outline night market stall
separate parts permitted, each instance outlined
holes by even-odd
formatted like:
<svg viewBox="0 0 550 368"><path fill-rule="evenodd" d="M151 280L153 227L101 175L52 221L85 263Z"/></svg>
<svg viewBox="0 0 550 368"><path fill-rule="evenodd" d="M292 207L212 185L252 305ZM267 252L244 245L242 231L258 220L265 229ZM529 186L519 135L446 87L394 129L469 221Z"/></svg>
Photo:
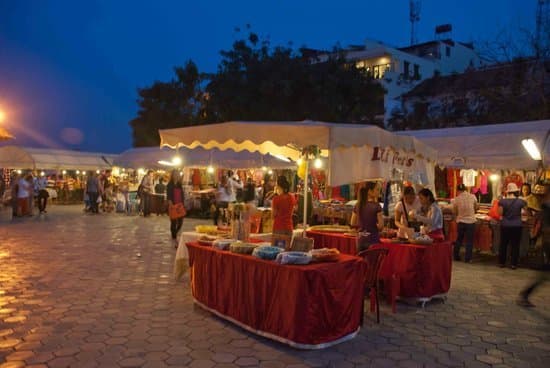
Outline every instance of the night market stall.
<svg viewBox="0 0 550 368"><path fill-rule="evenodd" d="M84 175L92 171L97 172L111 169L116 155L112 154L66 150L43 148L34 148L9 145L0 147L0 167L7 171L7 179L13 172L20 173L27 171L33 172L35 176L48 176L48 190L51 198L57 198L58 203L82 203L83 197Z"/></svg>
<svg viewBox="0 0 550 368"><path fill-rule="evenodd" d="M290 266L222 250L224 246L206 239L187 244L193 295L198 305L255 333L301 348L315 349L322 348L353 338L358 332L362 315L364 262L352 255L342 254L335 262L314 264L305 266ZM304 183L307 183L309 161L328 156L327 180L333 186L373 179L386 179L399 170L404 176L420 176L425 184L432 183L433 163L435 152L415 139L397 136L380 128L373 126L305 121L301 122L232 122L173 129L161 130L161 146L186 147L269 153L305 162ZM231 250L252 249L254 245L231 244ZM290 258L284 252L276 256L281 260ZM446 260L450 265L450 252Z"/></svg>
<svg viewBox="0 0 550 368"><path fill-rule="evenodd" d="M536 160L532 158L526 149L526 145L538 147L546 158L550 153L550 146L547 141L550 130L550 120L534 121L435 129L396 132L400 135L413 136L437 150L437 164L435 168L435 187L439 197L446 203L456 196L456 186L463 183L471 193L475 194L481 205L476 215L477 220L474 243L474 247L481 251L491 251L497 254L500 241L499 220L490 209L502 196L508 183L515 183L520 189L525 182L534 188L540 178L545 176L542 170L547 170L547 167L542 167L542 156ZM527 255L530 245L529 235L533 220L524 210L520 256ZM449 239L454 241L456 237L456 224L450 212L446 211L446 225ZM537 210L536 204L530 204L532 212Z"/></svg>

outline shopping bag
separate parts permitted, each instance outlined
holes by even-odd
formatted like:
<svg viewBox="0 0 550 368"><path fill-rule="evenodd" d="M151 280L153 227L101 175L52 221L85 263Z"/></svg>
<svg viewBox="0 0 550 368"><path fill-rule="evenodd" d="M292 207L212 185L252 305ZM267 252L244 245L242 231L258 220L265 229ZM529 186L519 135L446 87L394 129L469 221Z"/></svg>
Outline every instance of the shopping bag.
<svg viewBox="0 0 550 368"><path fill-rule="evenodd" d="M178 204L171 205L169 208L169 215L170 219L177 219L185 216L186 215L186 211L184 206L183 203L176 203Z"/></svg>

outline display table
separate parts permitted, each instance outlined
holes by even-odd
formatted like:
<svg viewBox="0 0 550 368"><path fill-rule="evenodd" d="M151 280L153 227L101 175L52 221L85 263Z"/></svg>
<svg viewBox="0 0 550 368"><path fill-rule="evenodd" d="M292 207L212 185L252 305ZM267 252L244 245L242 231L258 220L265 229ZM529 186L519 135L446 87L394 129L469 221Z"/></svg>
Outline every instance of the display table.
<svg viewBox="0 0 550 368"><path fill-rule="evenodd" d="M186 232L181 232L179 239L178 246L174 263L173 272L174 278L177 280L181 278L186 271L189 255L185 244L189 242L193 242L197 241L202 234L194 231L188 231ZM262 242L271 243L272 233L250 233L250 239L254 242ZM301 229L295 229L293 232L293 237L299 236L303 233Z"/></svg>
<svg viewBox="0 0 550 368"><path fill-rule="evenodd" d="M310 238L314 239L314 249L325 248L334 248L339 249L340 253L352 255L357 255L357 246L356 244L357 240L356 236L346 235L342 233L338 233L324 232L312 230L306 231L306 236Z"/></svg>
<svg viewBox="0 0 550 368"><path fill-rule="evenodd" d="M453 247L451 242L447 241L428 245L422 245L394 243L387 242L383 239L383 243L372 246L368 249L374 249L382 247L390 250L380 268L379 277L382 281L390 303L394 302L393 298L397 296L401 298L410 299L424 303L435 297L444 297L450 288L451 279Z"/></svg>
<svg viewBox="0 0 550 368"><path fill-rule="evenodd" d="M196 303L207 310L256 334L302 349L321 349L351 339L358 333L363 312L362 308L364 295L363 282L367 264L355 256L341 255L339 262L317 263L306 265L281 265L273 261L262 260L248 255L236 254L191 242L187 244L191 274L191 290Z"/></svg>

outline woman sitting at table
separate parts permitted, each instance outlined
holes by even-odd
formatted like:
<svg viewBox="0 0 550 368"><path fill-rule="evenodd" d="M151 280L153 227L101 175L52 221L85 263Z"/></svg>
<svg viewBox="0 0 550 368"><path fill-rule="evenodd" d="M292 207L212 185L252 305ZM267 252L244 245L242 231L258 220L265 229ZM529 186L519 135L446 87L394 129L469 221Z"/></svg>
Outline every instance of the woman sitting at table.
<svg viewBox="0 0 550 368"><path fill-rule="evenodd" d="M406 186L403 191L403 195L401 200L396 204L394 212L394 216L395 224L398 229L397 236L400 238L406 238L406 229L412 227L410 224L411 220L408 215L411 210L415 212L419 210L421 206L419 201L412 186Z"/></svg>
<svg viewBox="0 0 550 368"><path fill-rule="evenodd" d="M424 224L426 234L436 241L442 241L445 239L443 231L443 217L442 212L436 201L434 196L430 189L424 188L418 194L419 199L421 206L420 211L413 212L412 210L409 214L409 217L418 220Z"/></svg>
<svg viewBox="0 0 550 368"><path fill-rule="evenodd" d="M295 205L295 198L289 193L290 185L285 176L278 176L276 191L278 194L274 196L271 204L273 221L273 235L284 235L290 241L293 234L293 222L292 217Z"/></svg>
<svg viewBox="0 0 550 368"><path fill-rule="evenodd" d="M383 227L383 216L382 209L378 201L380 189L377 182L367 182L365 186L360 189L359 193L359 197L356 205L354 211L358 219L359 234L357 251L358 253L366 249L373 244L379 243L380 239L379 232Z"/></svg>

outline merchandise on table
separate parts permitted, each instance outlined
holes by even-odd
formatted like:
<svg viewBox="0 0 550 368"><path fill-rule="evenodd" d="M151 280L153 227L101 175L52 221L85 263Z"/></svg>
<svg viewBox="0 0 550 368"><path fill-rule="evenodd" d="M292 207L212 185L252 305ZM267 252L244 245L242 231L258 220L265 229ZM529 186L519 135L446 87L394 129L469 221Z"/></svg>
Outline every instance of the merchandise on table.
<svg viewBox="0 0 550 368"><path fill-rule="evenodd" d="M281 264L309 264L313 258L310 254L303 252L282 252L277 255L276 261Z"/></svg>
<svg viewBox="0 0 550 368"><path fill-rule="evenodd" d="M199 233L210 233L214 234L217 233L218 229L219 228L215 225L199 225L195 226L195 231Z"/></svg>
<svg viewBox="0 0 550 368"><path fill-rule="evenodd" d="M236 242L236 239L217 239L213 241L212 246L218 249L223 250L229 250L230 245L235 242Z"/></svg>
<svg viewBox="0 0 550 368"><path fill-rule="evenodd" d="M246 243L239 241L237 241L230 244L230 250L232 253L247 254L252 254L253 250L258 247L258 244Z"/></svg>
<svg viewBox="0 0 550 368"><path fill-rule="evenodd" d="M346 225L316 225L309 228L308 227L308 231L330 232L340 232L342 233L351 232L351 230L350 226Z"/></svg>
<svg viewBox="0 0 550 368"><path fill-rule="evenodd" d="M312 261L317 262L331 262L338 261L338 260L340 256L340 252L335 248L322 248L320 249L315 249L310 251L310 253L312 257Z"/></svg>
<svg viewBox="0 0 550 368"><path fill-rule="evenodd" d="M267 260L275 260L278 254L282 252L284 250L278 247L268 246L258 246L253 250L252 255L258 258L259 258Z"/></svg>

